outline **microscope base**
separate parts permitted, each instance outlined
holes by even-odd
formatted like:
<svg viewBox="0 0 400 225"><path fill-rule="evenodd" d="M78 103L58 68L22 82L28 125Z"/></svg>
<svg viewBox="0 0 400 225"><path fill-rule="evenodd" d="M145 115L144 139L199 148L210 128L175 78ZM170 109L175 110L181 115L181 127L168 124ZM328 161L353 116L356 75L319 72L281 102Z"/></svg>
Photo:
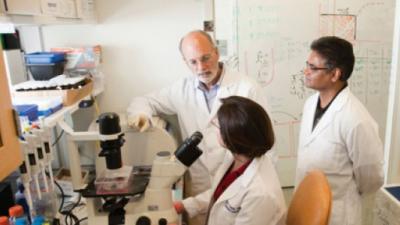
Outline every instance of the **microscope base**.
<svg viewBox="0 0 400 225"><path fill-rule="evenodd" d="M151 221L151 225L159 225L159 220L163 219L167 221L167 224L178 224L178 215L173 207L167 210L157 211L145 211L142 205L143 202L141 198L139 201L131 201L124 207L125 213L124 220L124 224L128 224L135 225L140 218L147 217ZM88 213L88 225L110 224L110 216L108 212L99 212L98 207L100 200L101 199L91 198L87 199ZM114 221L119 220L114 217Z"/></svg>

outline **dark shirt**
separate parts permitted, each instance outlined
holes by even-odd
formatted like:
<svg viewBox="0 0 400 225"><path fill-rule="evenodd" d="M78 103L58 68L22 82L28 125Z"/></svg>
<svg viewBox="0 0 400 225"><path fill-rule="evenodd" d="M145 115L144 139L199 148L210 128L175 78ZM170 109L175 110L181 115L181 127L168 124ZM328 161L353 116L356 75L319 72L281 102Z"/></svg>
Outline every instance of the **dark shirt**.
<svg viewBox="0 0 400 225"><path fill-rule="evenodd" d="M347 87L347 82L336 94L332 100L329 103L326 107L322 108L320 105L320 98L318 98L318 100L314 117L313 127L312 130L314 130L314 129L320 120L331 104L343 89Z"/></svg>

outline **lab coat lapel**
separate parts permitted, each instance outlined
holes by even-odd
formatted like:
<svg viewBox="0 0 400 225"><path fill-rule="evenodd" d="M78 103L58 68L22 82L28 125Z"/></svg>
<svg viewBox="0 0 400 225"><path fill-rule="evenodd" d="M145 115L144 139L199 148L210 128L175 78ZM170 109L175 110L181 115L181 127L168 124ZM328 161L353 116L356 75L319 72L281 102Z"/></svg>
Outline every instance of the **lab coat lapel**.
<svg viewBox="0 0 400 225"><path fill-rule="evenodd" d="M333 101L318 123L314 129L313 131L312 129L312 125L313 125L316 106L318 102L319 95L314 99L313 99L315 102L313 110L313 113L309 113L309 117L307 119L308 123L307 125L307 129L310 133L305 144L307 144L311 142L334 121L334 117L336 116L338 111L340 111L343 107L348 98L349 94L349 89L348 87L343 90L339 94Z"/></svg>
<svg viewBox="0 0 400 225"><path fill-rule="evenodd" d="M308 143L311 136L311 134L313 131L312 129L316 106L318 102L319 95L317 94L316 94L312 96L310 100L311 102L310 106L311 107L304 109L308 111L303 114L303 116L302 120L305 121L301 124L306 127L304 129L305 133L306 138L307 136L306 143Z"/></svg>
<svg viewBox="0 0 400 225"><path fill-rule="evenodd" d="M244 189L248 186L255 175L260 163L260 158L255 158L249 165L242 175L235 180L221 195L214 204L218 204L232 198L232 197L236 195L241 191L246 190ZM218 184L221 181L219 180Z"/></svg>
<svg viewBox="0 0 400 225"><path fill-rule="evenodd" d="M225 69L224 68L223 75L223 79L222 81L215 100L210 114L210 121L214 118L216 114L222 103L221 103L220 99L228 97L233 95L234 94L232 90L232 84L234 84L234 82L235 78L232 76L228 76L226 75L231 73L227 73Z"/></svg>
<svg viewBox="0 0 400 225"><path fill-rule="evenodd" d="M206 100L204 96L204 93L198 88L199 84L200 81L196 78L197 79L193 79L193 86L195 94L196 101L198 104L200 112L201 110L205 115L209 114L209 113Z"/></svg>
<svg viewBox="0 0 400 225"><path fill-rule="evenodd" d="M228 151L225 155L224 161L223 162L221 166L218 170L218 171L215 176L215 180L218 180L218 183L216 184L217 186L225 174L226 172L232 164L234 159L233 160L233 155Z"/></svg>

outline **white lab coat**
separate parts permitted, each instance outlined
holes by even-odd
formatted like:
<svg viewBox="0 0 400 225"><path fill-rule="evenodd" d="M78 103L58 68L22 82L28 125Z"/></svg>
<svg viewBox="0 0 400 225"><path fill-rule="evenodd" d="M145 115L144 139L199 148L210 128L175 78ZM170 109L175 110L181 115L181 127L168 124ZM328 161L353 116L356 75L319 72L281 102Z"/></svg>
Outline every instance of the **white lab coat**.
<svg viewBox="0 0 400 225"><path fill-rule="evenodd" d="M321 169L326 175L332 191L333 198L333 202L330 220L330 225L354 225L362 224L361 219L361 197L363 194L372 193L378 190L383 183L383 151L382 144L379 137L377 124L359 100L350 92L349 87L347 87L339 93L312 132L312 128L317 103L319 97L318 93L310 97L306 102L304 106L299 143L296 180L296 187L310 169Z"/></svg>
<svg viewBox="0 0 400 225"><path fill-rule="evenodd" d="M226 172L233 163L233 157L231 153L227 152L225 159L214 177L212 188L194 197L186 198L183 202L185 209L191 217L192 216L209 211L207 225L217 225L221 224L228 225L232 224L239 225L284 225L286 218L286 207L281 186L270 155L266 155L253 159L242 175L237 178L220 196L210 207L210 202L216 188Z"/></svg>
<svg viewBox="0 0 400 225"><path fill-rule="evenodd" d="M186 138L196 131L200 131L204 137L198 148L204 151L201 156L189 169L192 183L189 187L193 188L189 191L193 196L210 188L212 177L221 163L224 157L225 151L218 143L217 134L218 130L211 123L212 118L214 117L221 104L219 99L235 95L247 97L257 102L266 109L266 98L262 93L260 87L251 79L236 72L228 70L224 67L222 74L223 78L215 100L210 113L208 110L206 101L203 92L198 89L198 80L196 76L189 76L175 83L171 86L143 97L135 97L128 108L128 115L133 115L137 113L146 113L148 116L157 115L161 113L170 115L177 114L180 127L183 138Z"/></svg>

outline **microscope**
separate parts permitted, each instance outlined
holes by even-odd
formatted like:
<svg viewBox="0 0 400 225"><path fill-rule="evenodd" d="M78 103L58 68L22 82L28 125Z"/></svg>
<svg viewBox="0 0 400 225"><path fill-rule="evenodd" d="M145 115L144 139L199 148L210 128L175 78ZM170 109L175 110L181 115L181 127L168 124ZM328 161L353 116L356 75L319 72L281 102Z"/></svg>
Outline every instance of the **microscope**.
<svg viewBox="0 0 400 225"><path fill-rule="evenodd" d="M159 152L156 156L151 167L150 175L144 175L141 173L133 170L129 167L123 166L121 154L121 147L124 142L124 135L121 131L118 114L113 113L104 113L98 118L99 132L73 132L72 129L65 124L59 124L67 133L67 140L69 144L69 150L71 173L74 190L79 192L87 199L88 221L89 225L107 224L112 225L127 224L136 225L155 225L178 224L178 216L173 206L172 193L172 187L182 176L187 169L195 161L199 158L202 152L197 146L203 138L201 132L195 132L180 145L172 155L166 151ZM85 184L81 177L79 157L75 142L84 140L99 140L101 149L99 156L105 158L106 163L106 167L105 171L97 171L98 175L96 181Z"/></svg>

